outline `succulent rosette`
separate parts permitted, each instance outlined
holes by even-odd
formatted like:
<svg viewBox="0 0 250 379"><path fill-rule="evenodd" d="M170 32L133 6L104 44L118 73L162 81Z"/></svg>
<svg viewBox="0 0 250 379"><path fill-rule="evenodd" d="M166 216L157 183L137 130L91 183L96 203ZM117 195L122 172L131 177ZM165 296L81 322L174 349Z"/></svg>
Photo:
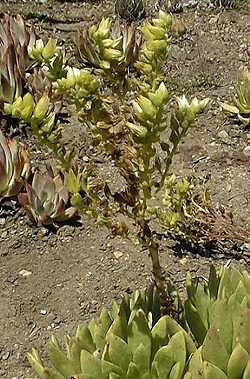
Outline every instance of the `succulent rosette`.
<svg viewBox="0 0 250 379"><path fill-rule="evenodd" d="M5 137L0 130L0 198L11 197L16 196L21 189L23 185L24 179L28 178L29 172L29 162L28 153L14 140L10 140Z"/></svg>
<svg viewBox="0 0 250 379"><path fill-rule="evenodd" d="M52 224L56 222L62 222L67 221L77 214L77 208L68 206L69 200L69 193L64 184L60 174L54 175L51 169L48 172L43 174L37 171L35 172L31 185L27 181L25 184L26 193L21 193L18 197L21 204L30 218L35 224L46 225Z"/></svg>

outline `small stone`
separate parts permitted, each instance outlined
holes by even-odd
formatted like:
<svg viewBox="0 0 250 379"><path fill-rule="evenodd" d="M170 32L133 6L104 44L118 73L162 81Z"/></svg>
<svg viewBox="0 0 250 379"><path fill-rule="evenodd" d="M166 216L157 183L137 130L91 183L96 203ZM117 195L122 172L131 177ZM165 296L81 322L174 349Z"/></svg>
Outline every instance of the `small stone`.
<svg viewBox="0 0 250 379"><path fill-rule="evenodd" d="M124 254L120 251L116 251L113 253L115 258L118 259L120 259L123 255Z"/></svg>
<svg viewBox="0 0 250 379"><path fill-rule="evenodd" d="M33 272L24 269L20 271L19 274L20 275L24 277L29 277L32 273Z"/></svg>
<svg viewBox="0 0 250 379"><path fill-rule="evenodd" d="M245 147L243 151L243 152L246 157L250 157L250 146L249 145Z"/></svg>
<svg viewBox="0 0 250 379"><path fill-rule="evenodd" d="M0 225L4 225L5 223L5 218L0 218Z"/></svg>
<svg viewBox="0 0 250 379"><path fill-rule="evenodd" d="M181 259L180 258L180 262L184 267L187 263L187 258L185 257Z"/></svg>
<svg viewBox="0 0 250 379"><path fill-rule="evenodd" d="M244 243L241 247L240 249L243 251L250 251L250 243Z"/></svg>
<svg viewBox="0 0 250 379"><path fill-rule="evenodd" d="M211 146L216 146L216 142L214 141L209 144Z"/></svg>
<svg viewBox="0 0 250 379"><path fill-rule="evenodd" d="M42 315L46 315L47 313L47 311L43 309L44 310L40 310L40 312Z"/></svg>
<svg viewBox="0 0 250 379"><path fill-rule="evenodd" d="M83 156L82 159L83 162L88 163L89 162L89 158L87 156Z"/></svg>
<svg viewBox="0 0 250 379"><path fill-rule="evenodd" d="M8 232L6 231L4 231L1 235L2 239L5 239L7 236Z"/></svg>
<svg viewBox="0 0 250 379"><path fill-rule="evenodd" d="M8 351L2 355L2 359L5 360L7 360L9 358L10 354L10 352Z"/></svg>
<svg viewBox="0 0 250 379"><path fill-rule="evenodd" d="M224 130L222 130L218 133L218 137L224 142L228 142L229 141L229 137L228 133Z"/></svg>

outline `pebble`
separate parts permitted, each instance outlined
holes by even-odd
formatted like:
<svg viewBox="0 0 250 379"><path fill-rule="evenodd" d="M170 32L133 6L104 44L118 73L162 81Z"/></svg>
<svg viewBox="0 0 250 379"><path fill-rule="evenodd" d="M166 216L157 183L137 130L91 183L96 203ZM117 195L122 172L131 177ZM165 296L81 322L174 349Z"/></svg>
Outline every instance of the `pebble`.
<svg viewBox="0 0 250 379"><path fill-rule="evenodd" d="M8 351L2 355L2 359L5 360L7 360L9 358L10 354L10 352Z"/></svg>
<svg viewBox="0 0 250 379"><path fill-rule="evenodd" d="M20 271L19 274L20 275L24 277L27 277L31 275L32 273L32 272L24 269Z"/></svg>
<svg viewBox="0 0 250 379"><path fill-rule="evenodd" d="M0 218L0 225L4 225L5 223L5 218Z"/></svg>
<svg viewBox="0 0 250 379"><path fill-rule="evenodd" d="M218 137L224 142L228 142L229 141L229 137L228 133L224 130L222 130L218 133Z"/></svg>
<svg viewBox="0 0 250 379"><path fill-rule="evenodd" d="M250 243L244 243L241 247L240 249L243 251L250 251Z"/></svg>
<svg viewBox="0 0 250 379"><path fill-rule="evenodd" d="M243 152L246 157L250 157L250 146L249 145L245 147L243 151Z"/></svg>
<svg viewBox="0 0 250 379"><path fill-rule="evenodd" d="M89 160L88 156L83 156L82 159L83 162L88 163L89 161Z"/></svg>
<svg viewBox="0 0 250 379"><path fill-rule="evenodd" d="M114 253L113 254L116 259L120 259L123 255L124 254L120 251L114 251Z"/></svg>
<svg viewBox="0 0 250 379"><path fill-rule="evenodd" d="M187 264L187 260L188 261L186 257L185 257L181 259L180 258L180 263L184 266Z"/></svg>

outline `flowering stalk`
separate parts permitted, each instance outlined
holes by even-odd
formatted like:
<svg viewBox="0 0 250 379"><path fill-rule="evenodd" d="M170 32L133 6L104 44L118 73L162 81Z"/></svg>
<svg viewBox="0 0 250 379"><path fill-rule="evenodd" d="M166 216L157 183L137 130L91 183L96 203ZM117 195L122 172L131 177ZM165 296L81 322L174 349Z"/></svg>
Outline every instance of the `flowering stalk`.
<svg viewBox="0 0 250 379"><path fill-rule="evenodd" d="M19 120L19 122L23 122L30 125L30 131L37 137L39 142L47 146L59 160L61 164L65 169L69 169L71 166L74 153L66 149L62 140L61 129L56 120L56 114L54 113L48 96L43 96L36 102L31 94L27 93L24 97L19 96L12 104L4 103L3 112L6 115L10 116Z"/></svg>

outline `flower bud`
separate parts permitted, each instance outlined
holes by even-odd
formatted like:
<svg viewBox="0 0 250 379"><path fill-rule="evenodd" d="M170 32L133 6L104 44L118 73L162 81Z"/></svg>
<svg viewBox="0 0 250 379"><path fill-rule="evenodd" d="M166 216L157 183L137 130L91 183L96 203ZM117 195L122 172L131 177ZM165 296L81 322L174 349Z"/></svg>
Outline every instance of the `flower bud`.
<svg viewBox="0 0 250 379"><path fill-rule="evenodd" d="M171 27L172 23L172 17L168 14L161 10L159 12L159 19L162 26L164 26L164 27L169 29Z"/></svg>
<svg viewBox="0 0 250 379"><path fill-rule="evenodd" d="M70 169L65 178L65 184L67 188L70 193L75 194L79 193L81 190L81 183L80 178L81 180L81 174L77 174L77 176L72 169Z"/></svg>
<svg viewBox="0 0 250 379"><path fill-rule="evenodd" d="M144 140L146 137L148 133L148 132L147 128L143 127L144 126L137 125L133 123L127 122L126 124L135 137L138 137L140 141L141 140Z"/></svg>
<svg viewBox="0 0 250 379"><path fill-rule="evenodd" d="M146 75L150 74L151 73L153 69L151 65L152 64L149 64L141 62L136 62L135 67L136 65L137 70L138 70L145 74Z"/></svg>
<svg viewBox="0 0 250 379"><path fill-rule="evenodd" d="M141 29L143 33L143 34L146 39L160 40L165 38L165 32L164 28L160 27L161 26L156 26L152 25L149 23L148 23Z"/></svg>
<svg viewBox="0 0 250 379"><path fill-rule="evenodd" d="M157 111L155 107L149 99L143 96L139 96L138 101L138 103L142 110L144 116L149 119L152 120L155 118Z"/></svg>
<svg viewBox="0 0 250 379"><path fill-rule="evenodd" d="M152 92L149 93L148 96L151 101L156 107L160 107L161 106L165 103L168 98L168 92L166 87L164 83L162 82L158 88L154 93Z"/></svg>
<svg viewBox="0 0 250 379"><path fill-rule="evenodd" d="M42 53L42 57L43 57L45 61L47 61L53 57L56 51L56 43L57 43L56 39L54 39L50 38L43 50Z"/></svg>
<svg viewBox="0 0 250 379"><path fill-rule="evenodd" d="M154 40L150 41L147 41L146 45L149 50L157 51L161 51L166 49L167 47L167 42L164 40Z"/></svg>
<svg viewBox="0 0 250 379"><path fill-rule="evenodd" d="M103 53L103 58L107 60L119 60L117 59L121 58L121 52L118 50L110 48L106 49L105 49Z"/></svg>
<svg viewBox="0 0 250 379"><path fill-rule="evenodd" d="M83 200L82 196L78 193L76 193L72 195L71 200L71 205L74 207L81 209L81 208L83 205Z"/></svg>
<svg viewBox="0 0 250 379"><path fill-rule="evenodd" d="M39 39L38 41L37 39L35 46L33 48L29 49L29 54L31 58L37 60L41 60L42 54L42 52L44 48L44 44L42 40L43 39Z"/></svg>
<svg viewBox="0 0 250 379"><path fill-rule="evenodd" d="M18 118L22 117L21 116L21 113L23 101L21 96L20 96L14 101L12 109L12 116Z"/></svg>
<svg viewBox="0 0 250 379"><path fill-rule="evenodd" d="M32 115L34 108L34 103L33 96L29 93L23 97L23 98L21 114L21 118L26 121L28 121Z"/></svg>
<svg viewBox="0 0 250 379"><path fill-rule="evenodd" d="M92 34L95 39L104 39L108 37L109 29L110 31L110 26L111 24L109 19L107 18L108 19L103 18L98 27L99 28L94 30L94 27L92 30Z"/></svg>
<svg viewBox="0 0 250 379"><path fill-rule="evenodd" d="M108 38L109 39L104 39L102 42L104 48L109 48L114 47L114 41L112 39Z"/></svg>
<svg viewBox="0 0 250 379"><path fill-rule="evenodd" d="M49 103L49 97L47 96L42 96L39 100L35 107L34 113L33 114L34 118L40 121L42 121L46 115L48 111Z"/></svg>
<svg viewBox="0 0 250 379"><path fill-rule="evenodd" d="M3 113L7 115L11 115L12 114L13 104L8 103L4 103L3 108Z"/></svg>

